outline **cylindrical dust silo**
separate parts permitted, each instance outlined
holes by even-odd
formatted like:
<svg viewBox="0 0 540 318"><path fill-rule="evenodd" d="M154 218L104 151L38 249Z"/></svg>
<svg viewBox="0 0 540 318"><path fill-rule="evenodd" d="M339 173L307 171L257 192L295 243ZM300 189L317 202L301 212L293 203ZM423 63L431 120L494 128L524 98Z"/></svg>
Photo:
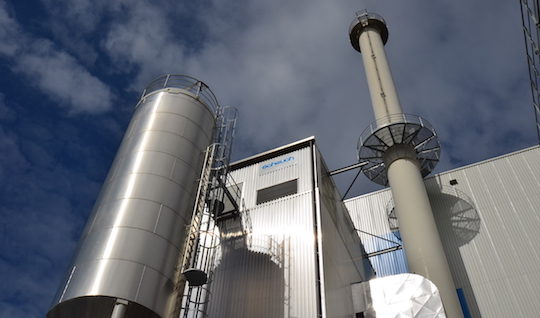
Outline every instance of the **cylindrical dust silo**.
<svg viewBox="0 0 540 318"><path fill-rule="evenodd" d="M205 84L191 77L178 75L166 75L155 80L144 91L108 175L82 237L75 259L47 317L51 318L76 317L124 317L167 317L171 301L175 298L174 281L177 264L185 240L186 230L192 214L198 179L202 170L205 150L213 140L218 106L217 100Z"/></svg>

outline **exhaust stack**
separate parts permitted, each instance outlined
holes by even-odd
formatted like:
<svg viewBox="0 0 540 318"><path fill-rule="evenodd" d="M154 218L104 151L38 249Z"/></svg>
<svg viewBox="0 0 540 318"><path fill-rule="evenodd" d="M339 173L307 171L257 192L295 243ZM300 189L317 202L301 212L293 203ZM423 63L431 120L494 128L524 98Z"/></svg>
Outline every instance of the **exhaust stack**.
<svg viewBox="0 0 540 318"><path fill-rule="evenodd" d="M388 29L384 20L376 14L361 10L352 22L349 32L352 47L361 52L376 121L361 134L358 147L359 159L370 163L362 169L367 177L378 184L390 186L392 193L401 234L409 269L412 273L420 274L433 282L439 290L447 317L453 318L463 317L455 286L439 235L424 184L423 178L432 171L439 159L440 148L436 133L429 123L420 117L404 114L402 110L383 46L388 41Z"/></svg>

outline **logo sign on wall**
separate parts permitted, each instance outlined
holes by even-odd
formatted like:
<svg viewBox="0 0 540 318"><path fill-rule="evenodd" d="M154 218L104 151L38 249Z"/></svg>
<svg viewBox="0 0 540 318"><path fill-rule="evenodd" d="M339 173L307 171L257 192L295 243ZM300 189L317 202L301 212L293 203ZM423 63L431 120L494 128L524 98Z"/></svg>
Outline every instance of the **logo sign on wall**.
<svg viewBox="0 0 540 318"><path fill-rule="evenodd" d="M261 164L259 167L259 175L265 174L270 172L290 166L294 165L296 164L296 160L294 156L289 155L285 155L285 156L274 158Z"/></svg>

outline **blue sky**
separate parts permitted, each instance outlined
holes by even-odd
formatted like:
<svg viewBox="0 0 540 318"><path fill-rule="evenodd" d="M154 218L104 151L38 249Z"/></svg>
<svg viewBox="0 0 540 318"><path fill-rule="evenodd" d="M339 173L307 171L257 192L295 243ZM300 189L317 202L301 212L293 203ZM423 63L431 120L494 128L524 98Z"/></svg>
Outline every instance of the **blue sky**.
<svg viewBox="0 0 540 318"><path fill-rule="evenodd" d="M431 121L440 135L443 157L436 171L442 171L533 145L537 142L529 89L518 1L487 0L469 1L348 1L301 0L297 1L232 1L32 0L10 1L0 0L0 244L0 317L43 317L71 259L80 233L121 139L139 95L147 82L164 73L183 73L197 77L209 85L222 104L239 107L240 115L233 157L237 159L315 134L330 168L337 168L354 162L357 137L373 118L360 56L348 43L347 29L355 11L367 7L383 15L389 24L390 34L387 51L403 106L407 113L419 114ZM354 191L361 193L375 188L364 179ZM343 185L353 176L343 176L337 181Z"/></svg>

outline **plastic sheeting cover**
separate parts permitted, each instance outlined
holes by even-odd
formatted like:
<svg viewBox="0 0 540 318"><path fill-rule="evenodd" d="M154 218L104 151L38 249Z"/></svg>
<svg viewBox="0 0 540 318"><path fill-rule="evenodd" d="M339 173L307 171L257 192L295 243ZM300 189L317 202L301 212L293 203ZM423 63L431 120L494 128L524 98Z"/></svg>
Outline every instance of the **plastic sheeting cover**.
<svg viewBox="0 0 540 318"><path fill-rule="evenodd" d="M438 290L432 282L422 276L414 274L400 274L371 280L365 283L357 284L353 286L353 294L355 294L355 305L357 312L364 312L364 317L371 318L392 318L397 317L418 318L423 317L444 318L446 317ZM354 291L360 289L360 293ZM363 300L357 298L363 296Z"/></svg>

